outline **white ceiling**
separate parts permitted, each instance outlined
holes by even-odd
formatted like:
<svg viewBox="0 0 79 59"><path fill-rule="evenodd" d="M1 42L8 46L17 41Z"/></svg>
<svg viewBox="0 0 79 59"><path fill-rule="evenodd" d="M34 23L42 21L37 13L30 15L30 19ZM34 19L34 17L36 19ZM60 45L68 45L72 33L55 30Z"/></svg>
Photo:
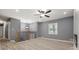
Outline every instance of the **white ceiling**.
<svg viewBox="0 0 79 59"><path fill-rule="evenodd" d="M11 17L23 20L24 22L28 21L26 22L34 22L38 21L42 22L43 21L47 21L61 18L68 17L73 15L73 10L71 9L52 9L52 12L48 14L50 17L50 18L45 17L41 18L40 19L39 15L36 15L36 13L37 9L0 9L0 15L7 16L7 17Z"/></svg>

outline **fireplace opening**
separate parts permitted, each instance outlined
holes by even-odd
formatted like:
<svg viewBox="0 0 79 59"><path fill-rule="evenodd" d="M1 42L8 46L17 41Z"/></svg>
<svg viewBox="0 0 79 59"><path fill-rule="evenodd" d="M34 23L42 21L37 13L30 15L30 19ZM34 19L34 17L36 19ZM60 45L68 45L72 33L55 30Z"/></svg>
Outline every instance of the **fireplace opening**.
<svg viewBox="0 0 79 59"><path fill-rule="evenodd" d="M74 34L74 40L76 48L78 47L78 38L77 34Z"/></svg>

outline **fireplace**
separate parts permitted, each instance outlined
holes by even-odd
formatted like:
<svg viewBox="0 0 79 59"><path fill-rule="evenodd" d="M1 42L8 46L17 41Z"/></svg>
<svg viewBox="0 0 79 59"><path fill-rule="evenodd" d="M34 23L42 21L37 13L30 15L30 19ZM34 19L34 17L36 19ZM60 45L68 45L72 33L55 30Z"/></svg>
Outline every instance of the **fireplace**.
<svg viewBox="0 0 79 59"><path fill-rule="evenodd" d="M74 40L76 48L78 47L78 35L76 34L74 34Z"/></svg>

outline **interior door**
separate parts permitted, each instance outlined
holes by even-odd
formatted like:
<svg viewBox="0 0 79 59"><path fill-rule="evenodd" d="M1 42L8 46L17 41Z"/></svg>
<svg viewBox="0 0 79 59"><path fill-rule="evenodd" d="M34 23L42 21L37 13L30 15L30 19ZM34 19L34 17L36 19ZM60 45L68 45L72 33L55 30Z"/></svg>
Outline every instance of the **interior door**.
<svg viewBox="0 0 79 59"><path fill-rule="evenodd" d="M3 24L0 24L0 38L4 37L3 36Z"/></svg>

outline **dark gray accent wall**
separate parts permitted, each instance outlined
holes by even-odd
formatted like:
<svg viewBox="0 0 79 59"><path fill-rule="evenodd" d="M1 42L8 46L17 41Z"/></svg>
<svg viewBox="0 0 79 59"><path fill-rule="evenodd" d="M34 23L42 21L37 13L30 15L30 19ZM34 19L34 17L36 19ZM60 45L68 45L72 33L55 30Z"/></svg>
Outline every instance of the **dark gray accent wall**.
<svg viewBox="0 0 79 59"><path fill-rule="evenodd" d="M38 23L38 36L41 37L41 36L44 37L56 39L67 40L71 39L72 37L73 39L73 17L68 17L60 19L44 22ZM51 23L58 23L58 35L54 35L48 34L48 24L50 24Z"/></svg>
<svg viewBox="0 0 79 59"><path fill-rule="evenodd" d="M16 33L19 32L20 32L20 20L15 19L11 19L10 22L10 38L11 40L15 40L16 38Z"/></svg>
<svg viewBox="0 0 79 59"><path fill-rule="evenodd" d="M0 38L4 37L3 36L3 26L5 25L1 24L0 25Z"/></svg>

